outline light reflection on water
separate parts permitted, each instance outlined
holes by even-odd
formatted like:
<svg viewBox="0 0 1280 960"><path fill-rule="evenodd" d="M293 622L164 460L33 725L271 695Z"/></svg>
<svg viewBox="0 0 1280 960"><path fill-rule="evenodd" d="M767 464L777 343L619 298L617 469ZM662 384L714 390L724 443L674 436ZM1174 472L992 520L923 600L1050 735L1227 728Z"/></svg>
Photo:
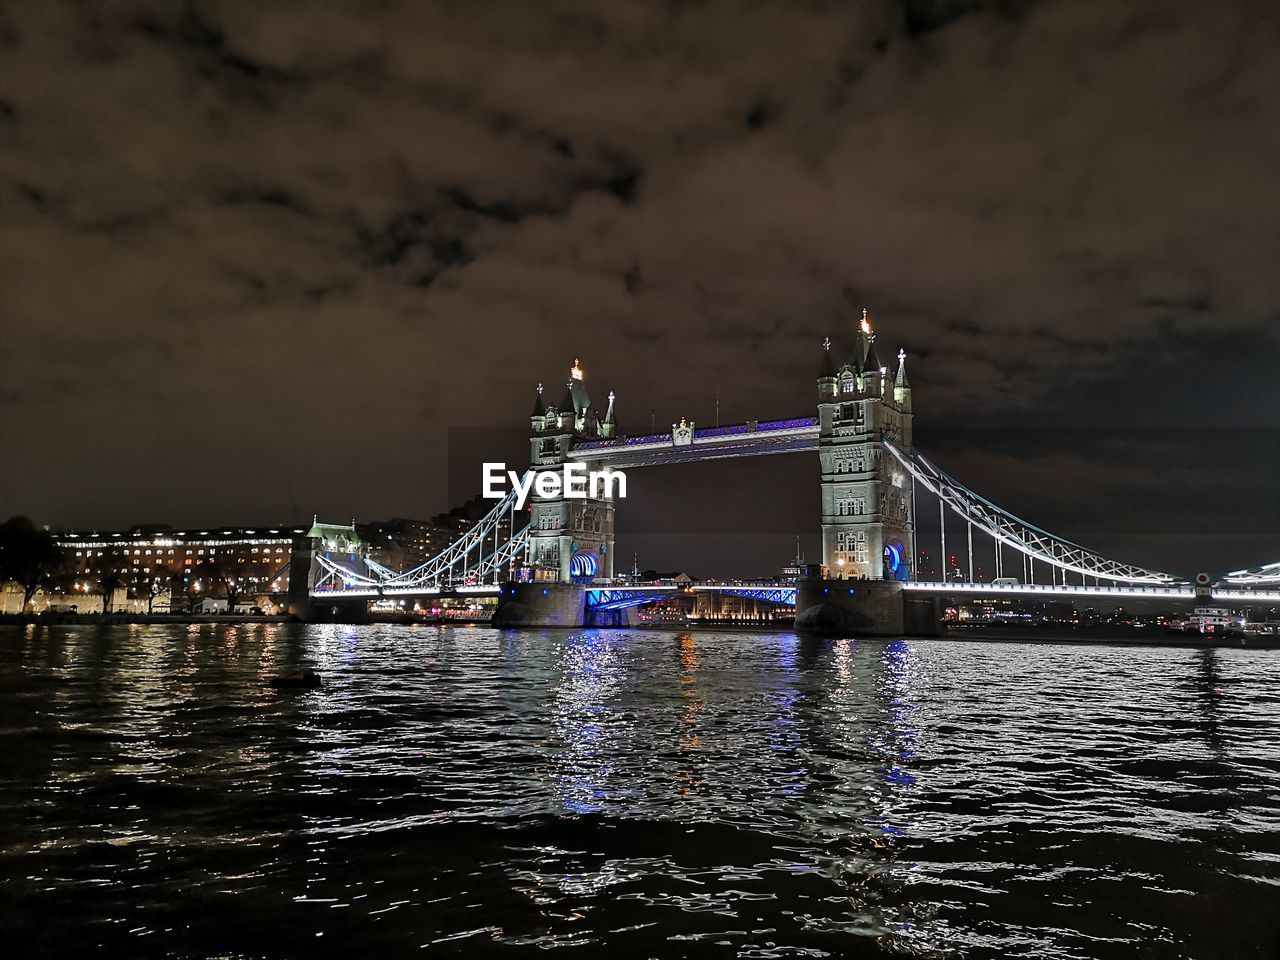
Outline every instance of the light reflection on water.
<svg viewBox="0 0 1280 960"><path fill-rule="evenodd" d="M7 898L0 931L36 956L110 951L132 956L351 956L431 951L458 955L568 946L628 956L779 956L1274 957L1280 944L1280 652L925 641L817 641L782 635L201 624L185 627L73 627L0 629L0 886ZM269 679L309 666L325 676L324 690L273 690Z"/></svg>

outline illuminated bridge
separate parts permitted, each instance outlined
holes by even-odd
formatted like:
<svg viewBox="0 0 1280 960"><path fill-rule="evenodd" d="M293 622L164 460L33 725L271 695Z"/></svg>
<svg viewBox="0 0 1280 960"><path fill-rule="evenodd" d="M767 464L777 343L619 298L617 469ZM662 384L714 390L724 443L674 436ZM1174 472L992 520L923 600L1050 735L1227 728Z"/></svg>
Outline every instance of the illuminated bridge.
<svg viewBox="0 0 1280 960"><path fill-rule="evenodd" d="M1107 556L1032 525L963 484L911 445L913 412L904 351L893 369L879 361L876 337L864 312L847 359L834 356L830 339L823 343L815 415L702 428L682 418L667 431L630 436L617 433L613 392L602 411L590 401L582 367L575 361L561 402L549 403L539 385L530 419L530 473L562 472L568 463L600 471L634 470L656 465L786 454L815 455L822 528L822 559L796 583L708 584L692 587L797 608L799 627L816 607L851 629L897 633L932 616L922 602L945 596L1086 599L1216 600L1238 604L1280 602L1280 563L1212 576L1201 573L1195 581ZM688 588L630 583L614 575L614 517L620 503L607 491L582 497L533 494L521 510L514 491L501 498L475 526L435 556L407 571L393 571L375 561L350 527L315 525L310 590L316 607L375 598L486 595L498 598L497 623L575 625L686 592Z"/></svg>

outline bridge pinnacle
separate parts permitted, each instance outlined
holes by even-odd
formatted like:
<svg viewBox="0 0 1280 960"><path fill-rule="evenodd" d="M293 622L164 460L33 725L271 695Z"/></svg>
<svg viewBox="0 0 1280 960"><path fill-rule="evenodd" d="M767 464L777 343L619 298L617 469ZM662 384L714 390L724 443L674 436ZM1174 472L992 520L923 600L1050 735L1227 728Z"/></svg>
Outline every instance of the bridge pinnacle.
<svg viewBox="0 0 1280 960"><path fill-rule="evenodd" d="M604 419L599 425L599 432L602 437L609 439L615 437L616 425L614 407L616 397L614 392L611 389L608 395L608 403Z"/></svg>
<svg viewBox="0 0 1280 960"><path fill-rule="evenodd" d="M584 372L580 365L580 360L576 358L570 372L572 380L583 380L584 376Z"/></svg>

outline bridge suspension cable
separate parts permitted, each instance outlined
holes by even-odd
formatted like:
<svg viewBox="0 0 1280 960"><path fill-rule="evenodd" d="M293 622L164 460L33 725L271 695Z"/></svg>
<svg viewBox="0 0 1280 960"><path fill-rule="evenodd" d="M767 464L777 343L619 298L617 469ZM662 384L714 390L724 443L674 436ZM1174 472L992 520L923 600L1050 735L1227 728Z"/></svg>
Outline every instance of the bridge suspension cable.
<svg viewBox="0 0 1280 960"><path fill-rule="evenodd" d="M312 584L312 591L394 592L425 588L436 588L448 583L498 583L505 567L506 576L510 578L528 541L528 525L516 530L516 493L513 489L478 522L435 556L400 574L366 556L360 557L361 569L354 569L318 552L314 558L319 574Z"/></svg>
<svg viewBox="0 0 1280 960"><path fill-rule="evenodd" d="M913 501L915 496L914 484L918 483L938 498L941 537L943 579L947 579L946 528L944 507L967 523L969 548L969 578L973 578L972 532L975 527L992 538L995 545L996 577L1003 577L1004 565L1001 547L1007 546L1024 555L1024 576L1033 576L1036 560L1049 566L1051 577L1056 585L1060 571L1064 586L1067 572L1102 580L1126 584L1171 585L1185 582L1172 575L1116 561L1029 524L966 487L916 451L906 452L886 438L884 445L913 478Z"/></svg>

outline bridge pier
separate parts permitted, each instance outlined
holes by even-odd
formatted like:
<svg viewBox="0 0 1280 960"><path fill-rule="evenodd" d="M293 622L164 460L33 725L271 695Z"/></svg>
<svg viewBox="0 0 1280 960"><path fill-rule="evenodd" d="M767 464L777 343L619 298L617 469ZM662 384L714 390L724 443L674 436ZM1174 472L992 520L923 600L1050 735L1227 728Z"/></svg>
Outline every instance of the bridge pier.
<svg viewBox="0 0 1280 960"><path fill-rule="evenodd" d="M825 635L884 636L937 636L940 632L940 601L932 596L907 594L901 582L890 580L857 580L822 578L807 578L797 581L796 632Z"/></svg>
<svg viewBox="0 0 1280 960"><path fill-rule="evenodd" d="M502 585L499 601L491 622L494 627L579 627L584 625L586 588L581 584L549 582L507 583Z"/></svg>

